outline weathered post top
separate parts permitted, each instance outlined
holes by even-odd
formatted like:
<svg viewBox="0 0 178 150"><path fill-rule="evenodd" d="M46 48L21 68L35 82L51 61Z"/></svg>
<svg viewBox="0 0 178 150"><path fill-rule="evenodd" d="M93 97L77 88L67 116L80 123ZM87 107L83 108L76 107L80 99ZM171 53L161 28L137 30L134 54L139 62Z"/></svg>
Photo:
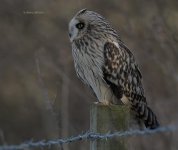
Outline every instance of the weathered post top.
<svg viewBox="0 0 178 150"><path fill-rule="evenodd" d="M127 130L130 124L131 118L130 111L129 107L124 105L120 105L106 106L98 104L93 104L91 105L90 118L90 130L93 132L104 133ZM90 144L90 150L127 150L127 143L126 139L122 138L112 138L114 139L100 140L96 141L92 141Z"/></svg>

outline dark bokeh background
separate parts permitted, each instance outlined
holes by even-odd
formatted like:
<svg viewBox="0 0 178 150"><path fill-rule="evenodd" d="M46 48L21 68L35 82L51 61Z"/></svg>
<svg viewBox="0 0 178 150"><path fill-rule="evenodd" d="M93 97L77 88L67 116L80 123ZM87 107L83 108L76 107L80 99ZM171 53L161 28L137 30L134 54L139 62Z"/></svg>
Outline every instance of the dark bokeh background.
<svg viewBox="0 0 178 150"><path fill-rule="evenodd" d="M74 68L70 45L68 37L68 24L73 15L80 9L85 8L96 11L104 15L121 34L122 39L134 54L142 72L144 85L148 103L157 115L162 125L173 124L178 121L178 0L115 0L75 0L77 1L67 0L1 0L0 5L0 144L18 144L32 139L36 141L43 139L49 139L76 135L89 129L89 108L91 103L96 100L89 89L82 84L77 78ZM178 137L177 132L138 137L132 137L133 142L132 149L135 150L159 150L174 150L178 149L177 141ZM65 150L89 150L89 142L78 142L65 146Z"/></svg>

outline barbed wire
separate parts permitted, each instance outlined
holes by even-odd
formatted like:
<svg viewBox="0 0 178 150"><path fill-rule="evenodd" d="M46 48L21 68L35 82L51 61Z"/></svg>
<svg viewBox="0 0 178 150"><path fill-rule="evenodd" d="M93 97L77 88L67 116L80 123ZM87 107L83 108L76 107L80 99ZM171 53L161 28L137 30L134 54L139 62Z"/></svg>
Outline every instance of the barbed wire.
<svg viewBox="0 0 178 150"><path fill-rule="evenodd" d="M137 130L139 129L134 130L122 131L117 131L112 133L108 133L104 134L92 132L87 132L83 134L80 134L76 136L68 137L70 138L61 139L47 140L43 140L36 142L33 141L22 143L18 145L8 145L0 146L0 150L20 150L29 148L46 147L50 147L56 145L62 146L62 145L74 142L85 140L93 141L98 140L105 140L110 139L116 137L120 138L123 137L133 136L146 135L158 133L167 132L171 132L177 130L178 128L176 125L168 125L170 126L160 127L159 128L152 130L147 129L141 130Z"/></svg>

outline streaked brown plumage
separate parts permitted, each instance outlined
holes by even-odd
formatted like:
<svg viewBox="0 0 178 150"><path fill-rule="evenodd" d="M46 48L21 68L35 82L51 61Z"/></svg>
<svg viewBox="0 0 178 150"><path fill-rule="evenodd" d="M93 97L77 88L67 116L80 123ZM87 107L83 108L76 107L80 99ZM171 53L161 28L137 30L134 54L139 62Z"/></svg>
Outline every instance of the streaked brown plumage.
<svg viewBox="0 0 178 150"><path fill-rule="evenodd" d="M155 128L159 126L159 124L155 115L152 111L147 105L142 84L141 82L142 78L141 74L136 63L133 55L129 49L123 43L117 33L106 20L102 16L95 12L84 9L78 12L73 18L70 22L69 27L69 32L70 40L72 45L72 49L74 61L76 72L80 79L86 84L92 88L97 97L99 102L109 106L110 103L119 105L120 101L125 104L130 106L131 109L135 111L138 117L144 121L146 127L151 128Z"/></svg>

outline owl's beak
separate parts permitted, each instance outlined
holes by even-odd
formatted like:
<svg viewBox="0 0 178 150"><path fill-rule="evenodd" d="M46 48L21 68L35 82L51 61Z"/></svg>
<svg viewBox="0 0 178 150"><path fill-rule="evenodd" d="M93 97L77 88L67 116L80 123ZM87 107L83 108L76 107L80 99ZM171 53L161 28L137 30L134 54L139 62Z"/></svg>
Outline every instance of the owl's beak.
<svg viewBox="0 0 178 150"><path fill-rule="evenodd" d="M69 32L69 37L71 43L73 40L72 34Z"/></svg>

